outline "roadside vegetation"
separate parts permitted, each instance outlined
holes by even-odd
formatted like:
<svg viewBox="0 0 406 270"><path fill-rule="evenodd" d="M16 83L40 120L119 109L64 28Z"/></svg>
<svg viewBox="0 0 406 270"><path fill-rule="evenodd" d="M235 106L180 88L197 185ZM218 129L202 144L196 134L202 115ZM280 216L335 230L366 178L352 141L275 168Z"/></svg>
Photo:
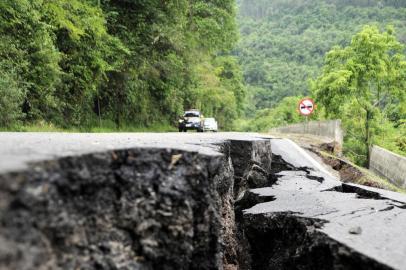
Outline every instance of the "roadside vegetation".
<svg viewBox="0 0 406 270"><path fill-rule="evenodd" d="M310 120L342 118L345 134L344 154L358 165L367 165L370 145L375 144L406 156L406 64L405 60L406 26L406 3L399 1L310 1L304 0L282 1L255 1L241 0L239 20L242 38L237 50L247 84L249 101L247 107L247 119L236 122L237 129L254 131L267 131L272 127L305 121L296 111L298 101L305 96L310 96L315 99L318 106L315 114L311 116Z"/></svg>
<svg viewBox="0 0 406 270"><path fill-rule="evenodd" d="M370 148L373 144L384 145L392 150L406 153L405 145L404 126L406 102L406 59L404 53L404 47L396 38L393 28L389 27L387 31L381 33L377 27L365 26L363 30L354 36L349 46L343 47L334 47L326 56L325 63L322 73L312 84L313 94L323 107L326 117L333 118L341 118L347 134L344 149L348 149L347 154L359 164L368 164Z"/></svg>
<svg viewBox="0 0 406 270"><path fill-rule="evenodd" d="M242 115L245 90L238 61L229 53L237 40L237 31L235 19L236 9L234 0L215 1L199 0L158 1L120 0L115 1L101 0L2 0L0 7L0 128L10 130L53 129L94 131L99 130L150 130L170 128L185 108L199 108L207 115L215 115L223 128L230 128L233 120Z"/></svg>

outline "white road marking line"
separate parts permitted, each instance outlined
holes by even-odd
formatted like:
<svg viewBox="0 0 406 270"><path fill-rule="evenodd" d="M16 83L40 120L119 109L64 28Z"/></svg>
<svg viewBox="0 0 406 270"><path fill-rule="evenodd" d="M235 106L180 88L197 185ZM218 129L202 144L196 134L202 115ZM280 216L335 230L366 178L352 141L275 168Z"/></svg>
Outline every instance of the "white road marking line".
<svg viewBox="0 0 406 270"><path fill-rule="evenodd" d="M290 139L286 139L292 146L298 150L301 154L305 156L306 160L307 160L313 165L320 171L334 178L334 176L329 172L318 162L306 152L306 151L291 140Z"/></svg>

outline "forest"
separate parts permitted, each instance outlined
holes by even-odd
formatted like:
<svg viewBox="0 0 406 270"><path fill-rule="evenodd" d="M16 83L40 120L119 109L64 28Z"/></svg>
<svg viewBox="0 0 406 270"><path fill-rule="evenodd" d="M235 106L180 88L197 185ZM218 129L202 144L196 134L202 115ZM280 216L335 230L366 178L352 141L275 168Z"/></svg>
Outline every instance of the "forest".
<svg viewBox="0 0 406 270"><path fill-rule="evenodd" d="M247 87L246 120L238 121L239 129L253 131L266 131L276 126L305 121L296 111L298 99L309 96L315 99L318 107L311 119L342 119L345 132L344 154L352 160L361 165L367 165L369 150L372 144L376 144L406 156L406 62L405 58L406 30L406 2L393 0L382 1L374 0L349 0L345 1L333 0L287 0L259 1L240 0L238 19L241 37L235 52L240 61Z"/></svg>
<svg viewBox="0 0 406 270"><path fill-rule="evenodd" d="M343 46L348 45L353 35L362 29L363 25L372 24L384 29L389 24L395 28L399 41L406 45L406 1L398 0L379 1L375 0L280 0L239 0L240 9L238 21L241 33L241 40L236 51L244 71L245 80L249 87L249 91L252 96L251 112L260 109L272 107L284 98L290 96L310 94L310 86L307 82L309 78L313 78L318 75L324 62L324 55L335 45Z"/></svg>
<svg viewBox="0 0 406 270"><path fill-rule="evenodd" d="M22 126L40 126L93 131L101 128L116 130L132 127L157 128L170 126L186 108L199 108L207 115L216 115L223 128L230 128L233 120L242 115L245 92L242 74L237 59L229 53L237 41L238 33L235 19L237 6L233 0L180 0L174 1L144 0L1 0L0 8L0 128L17 130Z"/></svg>

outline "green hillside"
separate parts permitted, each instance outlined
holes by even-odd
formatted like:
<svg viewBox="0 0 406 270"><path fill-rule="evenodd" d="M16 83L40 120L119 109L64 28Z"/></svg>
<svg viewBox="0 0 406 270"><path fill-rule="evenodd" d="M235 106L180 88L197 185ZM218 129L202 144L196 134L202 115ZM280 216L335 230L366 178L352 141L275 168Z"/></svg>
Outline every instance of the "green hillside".
<svg viewBox="0 0 406 270"><path fill-rule="evenodd" d="M266 131L273 127L305 120L296 111L297 101L304 96L312 96L318 104L316 112L310 119L341 119L345 131L344 154L359 165L368 165L370 146L374 144L406 156L406 49L406 1L350 0L345 1L333 0L276 0L272 1L260 0L240 0L238 20L241 34L241 39L236 50L242 67L248 91L246 110L247 120L240 120L237 125L241 130Z"/></svg>
<svg viewBox="0 0 406 270"><path fill-rule="evenodd" d="M317 77L324 62L324 55L335 45L345 46L349 44L353 35L361 30L364 25L368 24L377 25L383 30L388 24L394 25L398 39L406 45L406 1L400 0L388 0L384 1L372 0L324 0L240 0L238 20L241 34L241 39L236 52L243 67L245 80L249 86L249 93L252 98L248 112L252 114L256 109L269 108L274 106L286 96L309 95L309 88L308 79Z"/></svg>

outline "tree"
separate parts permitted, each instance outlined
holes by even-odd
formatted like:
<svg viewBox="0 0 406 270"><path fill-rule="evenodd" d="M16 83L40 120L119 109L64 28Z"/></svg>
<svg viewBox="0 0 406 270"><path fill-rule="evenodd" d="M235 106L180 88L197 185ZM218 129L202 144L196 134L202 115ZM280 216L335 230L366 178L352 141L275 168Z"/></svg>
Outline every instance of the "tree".
<svg viewBox="0 0 406 270"><path fill-rule="evenodd" d="M274 107L270 109L265 109L257 111L255 118L254 118L236 128L246 131L257 131L268 132L271 128L302 122L305 117L301 116L297 110L298 102L304 97L300 96L291 96L285 98ZM318 111L310 117L312 119L318 119Z"/></svg>
<svg viewBox="0 0 406 270"><path fill-rule="evenodd" d="M3 65L12 70L14 74L12 77L16 78L18 86L24 83L27 91L25 97L24 106L15 108L23 108L26 118L31 120L42 119L49 119L49 117L57 106L57 102L54 97L56 88L60 81L60 67L57 65L60 59L60 55L53 43L54 36L50 25L42 21L43 13L39 11L42 6L42 1L36 0L2 0L0 4L0 57ZM16 111L15 114L21 114L21 112ZM16 89L14 86L9 89Z"/></svg>
<svg viewBox="0 0 406 270"><path fill-rule="evenodd" d="M348 46L352 36L361 30L365 24L375 24L382 28L389 24L395 27L399 41L406 45L406 1L392 0L271 0L238 0L239 6L239 12L238 21L242 38L241 38L236 51L243 69L246 82L254 92L249 94L254 98L250 111L275 107L285 96L309 95L310 89L306 81L320 74L325 54L335 45Z"/></svg>
<svg viewBox="0 0 406 270"><path fill-rule="evenodd" d="M5 127L9 128L16 124L21 119L23 115L21 111L21 107L25 96L25 87L18 82L17 77L14 70L8 66L4 62L0 62L0 127Z"/></svg>
<svg viewBox="0 0 406 270"><path fill-rule="evenodd" d="M406 63L402 45L396 38L393 27L388 27L386 32L380 32L376 26L365 26L362 31L354 36L349 46L344 48L336 47L327 54L322 74L319 78L312 82L312 88L318 102L324 106L328 114L338 117L342 114L346 104L351 103L361 110L360 119L362 126L361 140L363 145L363 153L366 157L364 163L369 164L369 150L374 140L373 136L376 132L378 124L377 119L388 106L394 103L404 104L405 97L406 78L405 73Z"/></svg>
<svg viewBox="0 0 406 270"><path fill-rule="evenodd" d="M0 79L4 118L0 126L11 125L21 119L25 125L43 121L67 128L74 126L87 130L99 124L118 128L129 126L145 127L173 122L185 108L197 104L202 104L200 109L214 114L225 126L242 112L245 90L238 61L229 54L237 39L234 0L180 0L174 1L146 0L55 0L51 1L37 0L1 0L0 7ZM210 74L196 74L200 69ZM212 78L212 82L205 82L205 78ZM204 104L212 99L213 103L209 105Z"/></svg>
<svg viewBox="0 0 406 270"><path fill-rule="evenodd" d="M68 126L73 125L82 125L91 118L93 102L95 98L100 96L99 91L102 85L106 84L108 72L117 69L128 52L119 39L108 33L107 28L106 16L100 7L93 4L92 1L70 0L55 0L53 1L45 1L40 10L44 21L52 25L55 38L54 43L62 57L58 63L62 71L60 78L62 82L56 90L55 95L60 101L59 109L63 117L64 125Z"/></svg>

